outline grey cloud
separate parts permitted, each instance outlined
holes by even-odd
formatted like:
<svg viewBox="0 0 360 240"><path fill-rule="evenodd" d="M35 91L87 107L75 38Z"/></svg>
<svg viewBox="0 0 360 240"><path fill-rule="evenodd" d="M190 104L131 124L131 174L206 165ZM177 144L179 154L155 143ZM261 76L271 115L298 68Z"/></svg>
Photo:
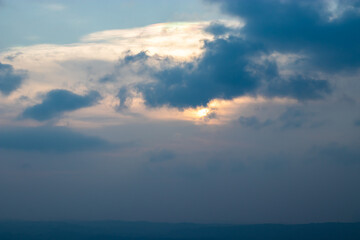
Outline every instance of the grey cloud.
<svg viewBox="0 0 360 240"><path fill-rule="evenodd" d="M0 130L0 149L23 151L53 152L70 152L77 151L105 149L111 146L108 142L100 138L91 136L87 136L64 127L20 127L18 128L4 128Z"/></svg>
<svg viewBox="0 0 360 240"><path fill-rule="evenodd" d="M96 104L101 97L99 93L95 91L92 91L85 95L84 96L78 95L66 90L56 89L58 90L53 90L47 93L42 103L29 107L25 109L21 116L23 118L27 118L34 119L38 121L44 121L50 119L61 116L65 112L73 111L82 108L89 107Z"/></svg>
<svg viewBox="0 0 360 240"><path fill-rule="evenodd" d="M134 55L130 54L126 55L123 61L124 64L127 64L135 62L147 60L150 57L145 53L147 52L142 51L140 52L139 53Z"/></svg>
<svg viewBox="0 0 360 240"><path fill-rule="evenodd" d="M129 107L125 104L127 104L127 102L132 101L132 94L131 94L126 86L124 86L120 88L117 96L119 98L120 102L117 108L118 111L121 111L126 109Z"/></svg>
<svg viewBox="0 0 360 240"><path fill-rule="evenodd" d="M114 67L114 68L113 72L109 74L105 74L104 76L100 77L98 81L101 83L113 83L123 77L123 72L124 68L128 71L132 72L136 72L137 74L142 73L144 73L148 71L152 71L152 70L146 63L146 61L151 58L145 53L147 52L142 51L136 54L131 54L130 50L126 56L118 61ZM151 59L153 59L157 58L157 56L152 56ZM125 68L130 67L130 70Z"/></svg>
<svg viewBox="0 0 360 240"><path fill-rule="evenodd" d="M116 77L112 74L108 74L104 76L99 79L99 82L102 83L114 82L116 81Z"/></svg>
<svg viewBox="0 0 360 240"><path fill-rule="evenodd" d="M12 66L8 64L4 64L0 63L0 92L5 95L8 95L15 90L20 87L21 84L26 77L26 75L25 71L18 72L14 71L13 67Z"/></svg>
<svg viewBox="0 0 360 240"><path fill-rule="evenodd" d="M330 21L331 14L326 5L327 1L317 0L313 1L301 0L290 0L286 1L276 0L256 0L252 1L242 0L237 1L229 0L207 0L210 2L216 2L220 4L225 12L245 19L246 24L242 31L246 36L249 41L261 43L267 48L274 51L287 52L304 52L310 56L309 62L310 66L314 66L327 71L333 71L357 67L360 65L360 32L356 30L360 28L359 1L339 1L339 8L346 9L339 17Z"/></svg>

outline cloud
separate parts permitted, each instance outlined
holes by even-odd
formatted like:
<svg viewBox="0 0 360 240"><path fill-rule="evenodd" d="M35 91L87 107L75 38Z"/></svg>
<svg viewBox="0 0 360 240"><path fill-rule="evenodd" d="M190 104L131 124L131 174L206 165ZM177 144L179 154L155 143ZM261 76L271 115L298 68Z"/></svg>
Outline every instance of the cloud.
<svg viewBox="0 0 360 240"><path fill-rule="evenodd" d="M0 128L0 149L27 151L52 152L67 152L100 149L109 147L111 145L106 141L97 137L87 136L64 127L22 127L20 128Z"/></svg>
<svg viewBox="0 0 360 240"><path fill-rule="evenodd" d="M339 1L336 9L329 12L329 5L330 1L306 1L290 0L286 1L276 0L257 0L253 1L241 0L237 1L229 0L207 0L211 2L219 3L225 12L242 18L246 23L242 31L250 41L263 44L267 48L276 51L283 52L306 53L310 58L308 62L310 66L316 67L328 71L332 71L356 67L360 66L360 32L355 30L360 28L360 20L359 1ZM334 12L339 13L341 8L341 13L334 18Z"/></svg>
<svg viewBox="0 0 360 240"><path fill-rule="evenodd" d="M58 90L53 90L47 93L42 103L26 108L20 117L34 119L38 121L44 121L50 119L61 116L65 112L73 111L82 108L89 107L96 104L100 98L100 94L96 91L92 91L87 94L83 96L76 94L66 90L56 89Z"/></svg>
<svg viewBox="0 0 360 240"><path fill-rule="evenodd" d="M133 97L131 93L129 92L127 87L124 86L120 88L117 97L119 98L120 102L117 108L117 110L121 111L127 109L128 109L127 103L131 102Z"/></svg>
<svg viewBox="0 0 360 240"><path fill-rule="evenodd" d="M20 72L15 72L12 66L8 64L4 64L0 63L0 92L5 95L8 95L15 90L20 87L21 83L22 83L26 76L25 72L24 71Z"/></svg>
<svg viewBox="0 0 360 240"><path fill-rule="evenodd" d="M115 78L117 78L112 74L106 74L106 75L100 78L99 81L101 83L115 82Z"/></svg>

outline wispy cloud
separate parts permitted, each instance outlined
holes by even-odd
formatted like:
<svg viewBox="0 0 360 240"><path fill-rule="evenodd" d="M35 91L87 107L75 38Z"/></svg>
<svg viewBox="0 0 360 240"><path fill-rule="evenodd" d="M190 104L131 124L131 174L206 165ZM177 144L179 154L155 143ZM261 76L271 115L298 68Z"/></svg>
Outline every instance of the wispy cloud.
<svg viewBox="0 0 360 240"><path fill-rule="evenodd" d="M53 11L62 11L66 9L66 6L62 4L58 3L47 3L42 6L48 10Z"/></svg>

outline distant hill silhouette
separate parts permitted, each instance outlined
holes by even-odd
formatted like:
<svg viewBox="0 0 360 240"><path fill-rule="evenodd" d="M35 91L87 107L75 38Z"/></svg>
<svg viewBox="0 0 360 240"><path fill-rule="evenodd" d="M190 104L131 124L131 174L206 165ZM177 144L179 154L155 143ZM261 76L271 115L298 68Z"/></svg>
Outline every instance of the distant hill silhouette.
<svg viewBox="0 0 360 240"><path fill-rule="evenodd" d="M2 221L0 224L0 240L13 240L17 239L26 240L42 240L46 239L57 240L80 240L84 239L89 240L108 240L112 239L123 240L156 240L154 239L165 240L175 239L178 240L203 240L207 239L212 240L230 240L234 239L241 240L258 240L262 239L277 240L358 240L360 239L360 223L332 223L289 225L268 224L260 225L211 225L180 223L179 224L161 223L135 222L107 221L81 222L36 222L14 221Z"/></svg>

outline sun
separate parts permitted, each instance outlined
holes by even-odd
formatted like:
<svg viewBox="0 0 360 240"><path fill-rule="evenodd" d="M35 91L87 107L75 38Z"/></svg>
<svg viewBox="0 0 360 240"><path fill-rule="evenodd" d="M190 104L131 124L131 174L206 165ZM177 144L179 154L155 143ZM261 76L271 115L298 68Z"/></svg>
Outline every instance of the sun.
<svg viewBox="0 0 360 240"><path fill-rule="evenodd" d="M200 118L207 116L210 111L208 108L203 108L199 110L196 112L196 115Z"/></svg>

